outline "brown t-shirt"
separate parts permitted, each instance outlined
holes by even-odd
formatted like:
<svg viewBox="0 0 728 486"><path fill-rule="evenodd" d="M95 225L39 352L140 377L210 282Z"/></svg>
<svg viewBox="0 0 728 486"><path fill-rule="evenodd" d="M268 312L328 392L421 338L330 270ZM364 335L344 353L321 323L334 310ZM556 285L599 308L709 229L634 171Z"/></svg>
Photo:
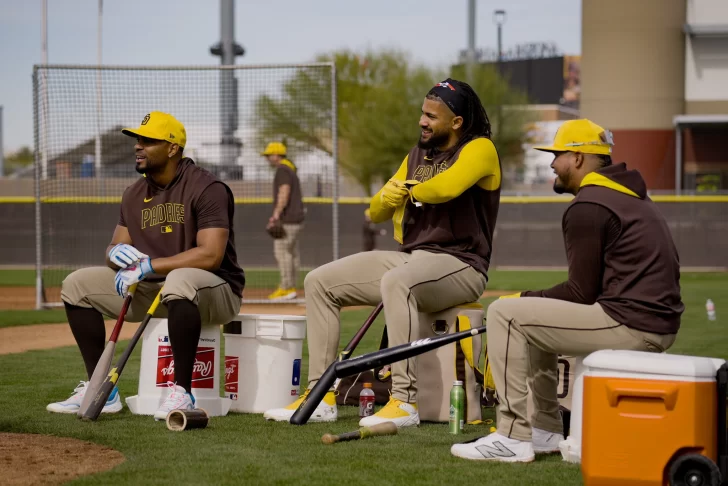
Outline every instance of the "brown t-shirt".
<svg viewBox="0 0 728 486"><path fill-rule="evenodd" d="M275 173L273 187L273 205L275 209L277 202L279 188L283 185L290 185L290 191L288 203L281 214L280 221L285 224L299 224L303 222L305 216L300 182L293 165L290 161L284 160L277 168Z"/></svg>
<svg viewBox="0 0 728 486"><path fill-rule="evenodd" d="M165 187L158 186L149 178L143 177L127 188L122 197L119 224L127 228L131 237L133 246L153 259L173 256L196 247L198 230L210 228L224 228L230 230L224 257L219 268L212 272L227 282L236 295L241 296L245 283L244 272L237 262L233 228L234 202L233 194L226 185L209 172L195 165L191 159L183 158L180 162L174 179Z"/></svg>

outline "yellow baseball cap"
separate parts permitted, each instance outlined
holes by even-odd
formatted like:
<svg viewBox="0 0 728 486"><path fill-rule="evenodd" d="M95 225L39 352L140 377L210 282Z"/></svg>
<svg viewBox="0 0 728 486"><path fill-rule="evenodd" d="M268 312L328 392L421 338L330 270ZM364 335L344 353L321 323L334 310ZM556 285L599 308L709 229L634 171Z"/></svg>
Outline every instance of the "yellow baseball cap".
<svg viewBox="0 0 728 486"><path fill-rule="evenodd" d="M122 133L128 136L135 137L140 136L157 140L164 140L178 145L184 149L186 142L186 131L183 125L179 121L169 114L157 111L152 111L145 116L138 128L128 128L122 129Z"/></svg>
<svg viewBox="0 0 728 486"><path fill-rule="evenodd" d="M538 146L533 149L550 152L577 152L602 155L611 155L614 144L613 134L609 131L587 119L565 121L559 128L555 136L553 145L549 146Z"/></svg>
<svg viewBox="0 0 728 486"><path fill-rule="evenodd" d="M265 150L260 155L287 155L287 148L283 143L279 142L272 142L267 145Z"/></svg>

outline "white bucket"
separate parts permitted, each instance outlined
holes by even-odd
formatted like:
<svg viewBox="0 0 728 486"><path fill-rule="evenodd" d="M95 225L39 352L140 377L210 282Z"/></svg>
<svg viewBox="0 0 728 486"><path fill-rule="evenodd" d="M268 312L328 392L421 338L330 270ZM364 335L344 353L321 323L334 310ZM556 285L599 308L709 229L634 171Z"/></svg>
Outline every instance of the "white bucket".
<svg viewBox="0 0 728 486"><path fill-rule="evenodd" d="M169 339L167 319L156 319L151 319L143 335L139 378L138 395L126 398L126 402L133 414L146 415L153 415L169 394L168 381L174 382L174 363ZM230 408L230 400L220 396L220 326L203 326L201 332L192 379L192 394L195 398L195 407L205 409L209 416L225 416Z"/></svg>
<svg viewBox="0 0 728 486"><path fill-rule="evenodd" d="M303 340L306 334L306 320L305 316L240 314L237 318L223 328L225 343L225 395L233 402L229 410L244 413L262 413L269 409L284 407L290 404L299 394Z"/></svg>

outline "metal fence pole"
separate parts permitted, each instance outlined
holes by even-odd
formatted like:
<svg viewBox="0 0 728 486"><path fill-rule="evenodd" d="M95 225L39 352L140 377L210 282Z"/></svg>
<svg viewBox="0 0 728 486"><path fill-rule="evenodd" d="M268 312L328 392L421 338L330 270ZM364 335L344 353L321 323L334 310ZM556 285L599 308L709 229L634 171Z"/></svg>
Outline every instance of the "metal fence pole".
<svg viewBox="0 0 728 486"><path fill-rule="evenodd" d="M36 270L36 310L42 309L43 305L42 256L41 193L41 160L39 156L39 102L38 98L39 76L38 70L36 66L33 73L33 105L34 127L34 168L35 216L35 228L36 260L35 264Z"/></svg>
<svg viewBox="0 0 728 486"><path fill-rule="evenodd" d="M338 160L338 115L337 92L337 76L335 63L331 62L331 76L332 94L331 98L332 108L332 138L333 180L332 221L333 251L333 260L339 259L339 183Z"/></svg>

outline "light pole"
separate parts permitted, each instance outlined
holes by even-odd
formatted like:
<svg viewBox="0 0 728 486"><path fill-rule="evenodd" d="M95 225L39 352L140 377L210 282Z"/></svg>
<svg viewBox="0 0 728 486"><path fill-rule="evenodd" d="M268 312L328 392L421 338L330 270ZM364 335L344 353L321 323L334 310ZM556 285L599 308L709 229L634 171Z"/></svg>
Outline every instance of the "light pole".
<svg viewBox="0 0 728 486"><path fill-rule="evenodd" d="M467 62L467 75L469 84L473 82L475 59L475 34L476 0L468 0L468 39Z"/></svg>
<svg viewBox="0 0 728 486"><path fill-rule="evenodd" d="M498 58L499 64L502 60L503 53L502 50L502 27L506 20L506 10L494 10L493 16L493 20L497 27L497 40Z"/></svg>
<svg viewBox="0 0 728 486"><path fill-rule="evenodd" d="M502 42L502 26L506 20L506 11L500 9L493 12L493 20L497 27L497 40L498 62L498 72L499 76L503 76L502 57L503 59ZM502 121L502 100L499 100L498 105L496 126L499 131Z"/></svg>

